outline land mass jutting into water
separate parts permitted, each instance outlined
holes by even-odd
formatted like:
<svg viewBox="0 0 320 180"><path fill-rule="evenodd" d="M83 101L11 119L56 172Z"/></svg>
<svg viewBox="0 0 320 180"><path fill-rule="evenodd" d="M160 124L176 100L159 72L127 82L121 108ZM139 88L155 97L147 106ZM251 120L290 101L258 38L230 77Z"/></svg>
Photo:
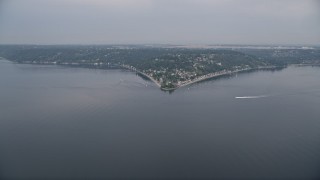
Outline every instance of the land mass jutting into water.
<svg viewBox="0 0 320 180"><path fill-rule="evenodd" d="M51 46L27 45L0 45L0 56L7 59L18 63L41 64L49 64L106 69L111 68L125 68L136 72L150 79L163 90L170 91L197 82L216 77L239 72L260 69L271 69L279 67L285 67L291 64L300 64L304 65L313 64L320 64L320 47L307 47L293 46L289 47L281 46L205 46L200 48L196 48L183 46L167 46L125 45L98 45L94 46L58 45Z"/></svg>

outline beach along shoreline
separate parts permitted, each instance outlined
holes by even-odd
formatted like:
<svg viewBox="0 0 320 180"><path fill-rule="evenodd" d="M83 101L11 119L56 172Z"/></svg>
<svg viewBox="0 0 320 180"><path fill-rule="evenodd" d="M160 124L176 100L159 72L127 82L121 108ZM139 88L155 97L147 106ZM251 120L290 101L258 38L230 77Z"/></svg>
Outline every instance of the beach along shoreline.
<svg viewBox="0 0 320 180"><path fill-rule="evenodd" d="M161 90L168 91L172 91L177 89L183 87L194 84L195 83L207 80L213 78L222 76L229 75L236 73L250 71L255 70L272 69L283 68L285 67L273 66L269 66L254 68L247 68L235 70L234 71L226 70L216 72L203 75L192 80L190 80L184 81L176 85L175 87L171 88L162 87L160 82L155 79L151 76L147 74L142 72L131 66L126 65L122 65L123 68L128 69L134 71L139 74L145 77L146 77L155 83Z"/></svg>

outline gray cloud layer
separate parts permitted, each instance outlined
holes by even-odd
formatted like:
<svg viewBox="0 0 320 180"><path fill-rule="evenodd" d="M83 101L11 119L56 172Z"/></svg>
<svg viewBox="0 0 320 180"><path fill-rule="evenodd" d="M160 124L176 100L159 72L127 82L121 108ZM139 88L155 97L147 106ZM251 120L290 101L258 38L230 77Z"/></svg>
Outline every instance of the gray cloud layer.
<svg viewBox="0 0 320 180"><path fill-rule="evenodd" d="M0 1L0 43L33 44L102 44L125 43L163 43L186 44L320 44L320 5L319 0L193 0L4 0Z"/></svg>

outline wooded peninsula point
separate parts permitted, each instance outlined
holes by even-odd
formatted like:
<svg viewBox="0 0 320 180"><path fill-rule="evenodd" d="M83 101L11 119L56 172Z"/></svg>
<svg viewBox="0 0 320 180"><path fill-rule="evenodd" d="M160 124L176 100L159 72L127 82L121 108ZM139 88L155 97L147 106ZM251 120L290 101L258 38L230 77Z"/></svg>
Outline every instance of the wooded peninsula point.
<svg viewBox="0 0 320 180"><path fill-rule="evenodd" d="M0 56L4 58L18 63L37 64L51 64L104 69L115 68L122 68L130 70L148 78L163 90L170 91L197 82L216 77L244 71L264 69L272 69L281 67L285 67L291 64L316 65L320 65L320 47L314 46L310 46L306 47L302 46L238 46L217 45L197 47L168 45L84 45L0 45Z"/></svg>

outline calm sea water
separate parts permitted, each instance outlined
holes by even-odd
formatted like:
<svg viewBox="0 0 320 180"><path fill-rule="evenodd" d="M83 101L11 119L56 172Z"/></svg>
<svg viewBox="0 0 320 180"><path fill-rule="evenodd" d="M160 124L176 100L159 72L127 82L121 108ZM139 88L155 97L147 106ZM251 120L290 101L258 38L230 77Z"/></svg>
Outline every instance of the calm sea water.
<svg viewBox="0 0 320 180"><path fill-rule="evenodd" d="M320 67L290 67L280 71L263 71L241 74L200 83L177 90L171 94L161 91L151 82L143 79L132 72L121 70L100 70L51 66L13 64L7 61L0 61L0 179L34 178L65 178L201 178L289 178L320 179ZM235 97L254 96L255 98L236 99Z"/></svg>

